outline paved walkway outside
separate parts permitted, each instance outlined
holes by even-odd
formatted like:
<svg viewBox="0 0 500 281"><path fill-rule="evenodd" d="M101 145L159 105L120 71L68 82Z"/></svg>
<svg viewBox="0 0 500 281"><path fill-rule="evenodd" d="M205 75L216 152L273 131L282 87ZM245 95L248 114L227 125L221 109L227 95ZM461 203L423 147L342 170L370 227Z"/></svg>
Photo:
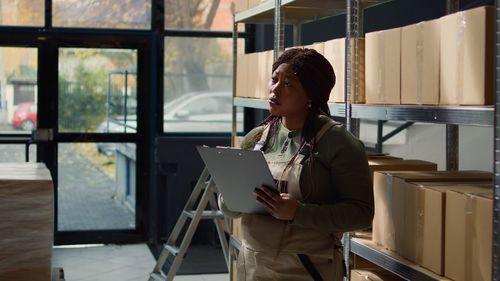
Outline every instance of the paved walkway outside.
<svg viewBox="0 0 500 281"><path fill-rule="evenodd" d="M115 229L129 229L135 227L135 217L134 213L120 202L114 199L115 179L110 177L101 171L99 167L90 162L69 144L59 144L59 168L58 207L58 229L63 231L70 230L92 230ZM0 144L0 162L24 162L25 158L25 146L21 144ZM30 151L30 163L36 160L35 146L32 145Z"/></svg>
<svg viewBox="0 0 500 281"><path fill-rule="evenodd" d="M114 199L115 180L102 172L99 168L89 161L73 148L72 144L59 144L59 168L58 207L58 230L91 230L114 229L129 229L135 227L135 215L125 206L118 201Z"/></svg>

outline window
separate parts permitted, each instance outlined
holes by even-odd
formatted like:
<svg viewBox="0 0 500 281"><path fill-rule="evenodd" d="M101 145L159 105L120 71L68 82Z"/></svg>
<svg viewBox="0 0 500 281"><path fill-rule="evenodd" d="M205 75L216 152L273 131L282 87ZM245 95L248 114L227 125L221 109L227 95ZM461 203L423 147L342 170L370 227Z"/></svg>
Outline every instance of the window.
<svg viewBox="0 0 500 281"><path fill-rule="evenodd" d="M0 0L0 25L9 26L43 26L44 22L45 0Z"/></svg>
<svg viewBox="0 0 500 281"><path fill-rule="evenodd" d="M124 29L150 29L151 21L151 0L95 0L91 1L85 0L53 0L53 8L52 12L53 20L53 25L57 27L103 28Z"/></svg>
<svg viewBox="0 0 500 281"><path fill-rule="evenodd" d="M207 30L228 31L233 31L233 22L234 0L185 0L181 1L175 0L165 0L165 29Z"/></svg>
<svg viewBox="0 0 500 281"><path fill-rule="evenodd" d="M137 81L136 77L137 59L137 51L125 49L94 49L72 48L60 48L59 53L59 132L66 132L136 133Z"/></svg>

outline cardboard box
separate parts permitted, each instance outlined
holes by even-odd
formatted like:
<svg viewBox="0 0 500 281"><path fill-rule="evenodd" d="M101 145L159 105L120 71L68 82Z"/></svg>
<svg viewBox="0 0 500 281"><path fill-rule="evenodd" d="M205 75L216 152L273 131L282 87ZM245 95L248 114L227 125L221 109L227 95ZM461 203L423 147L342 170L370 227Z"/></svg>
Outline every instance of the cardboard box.
<svg viewBox="0 0 500 281"><path fill-rule="evenodd" d="M257 96L258 98L267 100L269 97L269 91L270 83L272 75L272 65L274 61L273 58L273 50L259 53L259 64L257 69L259 77L259 86Z"/></svg>
<svg viewBox="0 0 500 281"><path fill-rule="evenodd" d="M492 184L492 174L487 172L470 171L460 172L448 172L438 171L434 172L375 172L374 179L375 214L373 222L373 241L378 244L397 253L403 257L440 275L444 274L443 267L443 233L445 197L446 189L465 188L470 184L464 185L463 183L472 183ZM439 188L437 182L441 182Z"/></svg>
<svg viewBox="0 0 500 281"><path fill-rule="evenodd" d="M269 0L248 0L248 8L251 8L257 6L262 3L267 1L271 1Z"/></svg>
<svg viewBox="0 0 500 281"><path fill-rule="evenodd" d="M368 159L403 159L403 158L390 155L386 153L381 153L368 151L366 152Z"/></svg>
<svg viewBox="0 0 500 281"><path fill-rule="evenodd" d="M319 42L315 43L312 43L314 44L304 46L304 48L314 49L315 50L319 53L323 55L324 55L324 50L325 42Z"/></svg>
<svg viewBox="0 0 500 281"><path fill-rule="evenodd" d="M246 85L247 89L242 91L245 97L261 99L268 99L269 85L272 73L273 51L266 51L264 52L257 52L244 55L243 62L245 65L241 67L243 72L244 73L240 76L237 71L237 94L239 97L238 88ZM237 65L237 70L238 72L240 62L238 60ZM240 82L239 86L239 79L245 79L245 82ZM237 59L241 59L239 55ZM246 75L245 78L241 76Z"/></svg>
<svg viewBox="0 0 500 281"><path fill-rule="evenodd" d="M247 71L248 87L248 97L251 98L260 98L260 94L261 83L259 75L260 65L259 65L262 61L261 56L258 52L254 53L247 54L248 58L248 67Z"/></svg>
<svg viewBox="0 0 500 281"><path fill-rule="evenodd" d="M365 35L366 45L365 69L366 81L366 104L400 104L401 100L400 91L401 65L401 27L392 29L368 33Z"/></svg>
<svg viewBox="0 0 500 281"><path fill-rule="evenodd" d="M445 226L445 276L454 280L461 281L474 281L491 280L492 254L492 226L493 202L491 193L475 193L456 191L447 191L446 196L447 196L446 213L447 218Z"/></svg>
<svg viewBox="0 0 500 281"><path fill-rule="evenodd" d="M51 281L51 262L53 239L54 210L53 187L50 173L44 164L22 163L0 163L0 261L0 280L13 280L26 281L30 280Z"/></svg>
<svg viewBox="0 0 500 281"><path fill-rule="evenodd" d="M350 279L352 281L401 281L405 280L391 273L380 268L367 268L365 269L353 269L351 270Z"/></svg>
<svg viewBox="0 0 500 281"><path fill-rule="evenodd" d="M425 161L419 160L406 160L394 158L369 158L368 160L370 171L372 175L372 179L374 171L437 171L437 164L432 162Z"/></svg>
<svg viewBox="0 0 500 281"><path fill-rule="evenodd" d="M345 102L345 46L346 38L340 38L327 41L324 45L324 56L333 66L336 77L336 83L330 94L329 102ZM356 104L365 103L365 39L360 38L358 42L359 46L358 63L359 72L358 94L355 94L355 85L354 80L351 80L351 92L350 103ZM351 65L354 66L354 56L351 54ZM354 68L351 68L351 77L354 77ZM350 45L354 45L354 40L352 40Z"/></svg>
<svg viewBox="0 0 500 281"><path fill-rule="evenodd" d="M249 86L248 71L248 64L249 56L246 54L240 54L242 55L237 55L236 78L236 92L235 96L238 97L249 97L249 93L248 90Z"/></svg>
<svg viewBox="0 0 500 281"><path fill-rule="evenodd" d="M439 53L440 23L437 19L432 21L424 22L403 27L401 31L401 104L435 105L439 105Z"/></svg>
<svg viewBox="0 0 500 281"><path fill-rule="evenodd" d="M445 105L492 105L494 100L494 66L495 60L494 45L495 8L490 6L473 9L445 16L440 19L441 28L440 37L440 104Z"/></svg>
<svg viewBox="0 0 500 281"><path fill-rule="evenodd" d="M248 1L249 0L236 0L234 1L235 5L235 11L236 13L244 11L248 9L249 8Z"/></svg>

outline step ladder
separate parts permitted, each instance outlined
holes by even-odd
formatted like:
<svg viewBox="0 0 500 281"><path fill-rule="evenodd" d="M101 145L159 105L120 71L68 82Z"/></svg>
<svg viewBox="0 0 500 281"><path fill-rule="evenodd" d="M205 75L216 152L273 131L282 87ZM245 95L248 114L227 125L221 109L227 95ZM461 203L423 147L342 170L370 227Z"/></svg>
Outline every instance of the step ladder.
<svg viewBox="0 0 500 281"><path fill-rule="evenodd" d="M164 245L156 264L148 280L151 281L170 281L174 279L189 246L196 229L201 219L212 219L215 224L218 235L222 248L224 257L229 270L228 240L226 238L223 228L224 217L222 213L218 208L216 197L217 191L216 185L211 178L208 171L205 167L170 235L167 242ZM174 257L173 261L167 274L163 274L162 269L170 254ZM177 246L177 241L183 228L188 221L190 219L189 225L179 246ZM199 198L201 194L201 198L197 206L195 206ZM210 210L205 210L208 205ZM226 225L229 226L228 221L226 221Z"/></svg>

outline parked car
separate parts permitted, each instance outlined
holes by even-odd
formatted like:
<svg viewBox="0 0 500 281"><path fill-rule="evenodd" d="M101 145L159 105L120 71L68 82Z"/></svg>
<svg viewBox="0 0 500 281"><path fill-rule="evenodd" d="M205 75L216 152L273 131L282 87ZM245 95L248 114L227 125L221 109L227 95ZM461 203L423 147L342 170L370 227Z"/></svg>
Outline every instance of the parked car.
<svg viewBox="0 0 500 281"><path fill-rule="evenodd" d="M16 105L11 122L11 125L16 128L28 131L35 129L37 125L37 105L32 102L23 102Z"/></svg>
<svg viewBox="0 0 500 281"><path fill-rule="evenodd" d="M186 94L166 103L163 109L164 131L168 133L219 133L230 132L232 127L232 96L231 92L195 92ZM116 133L135 132L136 124L136 120L128 119L124 127L123 117L118 117L112 120L103 121L98 127L97 132L102 133ZM113 143L97 143L98 152L108 155L113 155L115 147ZM243 125L243 115L242 111L238 111L237 116L237 129L242 131Z"/></svg>
<svg viewBox="0 0 500 281"><path fill-rule="evenodd" d="M217 133L230 132L232 127L232 96L231 92L192 92L194 93L185 94L171 101L166 103L163 109L164 131L171 133L185 132L208 133ZM242 130L242 124L243 116L242 112L238 112L237 120L239 129Z"/></svg>

